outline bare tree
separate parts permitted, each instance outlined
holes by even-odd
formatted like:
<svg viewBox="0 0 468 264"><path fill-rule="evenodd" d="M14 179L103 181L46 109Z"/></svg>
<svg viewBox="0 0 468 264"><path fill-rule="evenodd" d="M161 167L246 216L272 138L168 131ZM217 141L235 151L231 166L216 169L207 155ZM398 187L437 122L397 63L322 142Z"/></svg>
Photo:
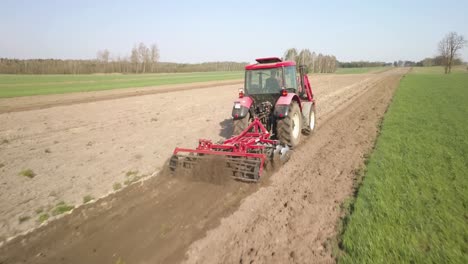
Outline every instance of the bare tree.
<svg viewBox="0 0 468 264"><path fill-rule="evenodd" d="M295 61L299 65L307 65L309 72L320 73L331 73L336 71L337 65L338 63L335 56L331 55L316 54L315 52L312 52L308 49L303 49L298 52L298 49L292 48L287 50L284 54L284 60L291 60Z"/></svg>
<svg viewBox="0 0 468 264"><path fill-rule="evenodd" d="M134 46L131 52L130 61L132 64L134 68L134 72L137 73L138 73L138 70L139 66L138 66L140 61L138 49L135 47Z"/></svg>
<svg viewBox="0 0 468 264"><path fill-rule="evenodd" d="M154 72L154 66L156 65L159 60L159 50L156 44L152 44L150 48L150 54L151 68L151 72Z"/></svg>
<svg viewBox="0 0 468 264"><path fill-rule="evenodd" d="M333 56L331 57L332 61L332 67L330 71L331 72L335 72L337 67L337 60L335 56Z"/></svg>
<svg viewBox="0 0 468 264"><path fill-rule="evenodd" d="M294 48L290 48L292 49L288 49L285 53L284 56L284 60L296 61L298 55L298 51Z"/></svg>
<svg viewBox="0 0 468 264"><path fill-rule="evenodd" d="M138 47L138 50L139 60L142 64L142 73L146 73L147 67L147 66L150 62L150 51L147 46L143 43L140 43Z"/></svg>
<svg viewBox="0 0 468 264"><path fill-rule="evenodd" d="M444 58L445 73L447 74L451 72L451 68L454 60L458 54L458 51L463 48L466 44L467 42L462 35L459 35L455 32L450 32L439 42L439 46L438 47L440 55Z"/></svg>
<svg viewBox="0 0 468 264"><path fill-rule="evenodd" d="M302 49L297 57L296 62L300 65L305 65L309 67L313 64L312 63L313 58L312 54L309 49Z"/></svg>
<svg viewBox="0 0 468 264"><path fill-rule="evenodd" d="M109 62L110 54L109 50L105 49L103 50L101 50L97 52L97 60L100 62L107 63Z"/></svg>
<svg viewBox="0 0 468 264"><path fill-rule="evenodd" d="M315 72L313 71L315 71L315 67L317 59L317 56L315 52L312 52L311 57L311 65L309 67L309 71Z"/></svg>
<svg viewBox="0 0 468 264"><path fill-rule="evenodd" d="M322 72L323 66L323 56L320 52L317 57L317 67L315 71L316 72L318 73Z"/></svg>
<svg viewBox="0 0 468 264"><path fill-rule="evenodd" d="M105 49L103 50L99 50L97 53L97 58L98 64L97 71L106 73L107 71L110 55L110 54L109 50Z"/></svg>

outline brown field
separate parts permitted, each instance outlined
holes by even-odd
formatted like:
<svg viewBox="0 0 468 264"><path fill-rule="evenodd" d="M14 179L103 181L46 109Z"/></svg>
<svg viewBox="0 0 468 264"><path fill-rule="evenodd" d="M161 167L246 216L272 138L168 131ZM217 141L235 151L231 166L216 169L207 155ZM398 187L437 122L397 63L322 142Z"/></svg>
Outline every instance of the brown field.
<svg viewBox="0 0 468 264"><path fill-rule="evenodd" d="M257 185L228 180L218 184L174 177L162 171L175 146L195 147L199 138L221 139L231 136L230 110L241 82L180 85L158 88L28 97L0 100L0 181L0 239L4 242L0 249L0 263L167 263L179 262L198 263L305 262L332 262L331 249L327 241L336 234L336 224L341 214L339 206L351 193L355 173L372 147L377 134L379 121L385 112L400 79L407 70L402 68L378 73L345 75L311 75L311 81L317 100L318 129L294 154L291 160L276 172L266 177ZM38 228L38 208L46 211L62 201L75 206L81 205L86 195L101 199L78 208L61 218L51 219ZM136 176L141 180L115 193L112 185L119 183L124 186ZM18 174L27 168L36 175L30 178Z"/></svg>

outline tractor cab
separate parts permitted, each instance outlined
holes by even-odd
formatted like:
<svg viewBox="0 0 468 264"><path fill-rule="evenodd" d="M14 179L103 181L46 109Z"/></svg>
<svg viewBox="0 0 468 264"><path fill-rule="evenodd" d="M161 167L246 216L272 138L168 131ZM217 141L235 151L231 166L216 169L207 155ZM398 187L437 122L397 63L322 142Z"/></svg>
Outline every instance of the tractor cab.
<svg viewBox="0 0 468 264"><path fill-rule="evenodd" d="M296 76L296 63L287 61L285 63L278 58L262 58L255 60L259 63L246 66L245 79L245 90L246 94L280 94L282 89L297 89Z"/></svg>
<svg viewBox="0 0 468 264"><path fill-rule="evenodd" d="M243 92L247 95L255 97L261 101L267 97L273 97L272 100L276 99L283 94L289 92L298 94L302 99L307 99L306 89L302 89L304 85L302 83L304 73L306 69L303 65L299 67L301 72L300 76L297 75L296 68L296 63L292 61L283 61L275 56L270 58L262 58L256 59L257 64L250 65L246 66L245 79L245 83Z"/></svg>
<svg viewBox="0 0 468 264"><path fill-rule="evenodd" d="M315 125L315 102L307 75L307 68L304 66L297 67L295 62L291 61L283 61L276 57L270 57L256 59L257 63L245 66L245 80L244 87L239 90L239 98L234 103L232 114L234 125L234 136L240 133L256 118L263 124L267 130L284 143L293 146L299 144L301 131L306 134L313 130ZM296 73L299 68L299 74Z"/></svg>

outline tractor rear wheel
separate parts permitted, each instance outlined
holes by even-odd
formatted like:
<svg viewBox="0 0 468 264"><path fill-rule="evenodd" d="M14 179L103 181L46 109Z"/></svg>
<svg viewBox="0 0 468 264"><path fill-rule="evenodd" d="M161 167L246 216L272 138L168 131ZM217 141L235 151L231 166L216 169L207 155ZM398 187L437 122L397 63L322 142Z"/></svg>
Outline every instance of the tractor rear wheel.
<svg viewBox="0 0 468 264"><path fill-rule="evenodd" d="M290 106L288 115L285 117L277 121L277 136L281 143L287 144L293 147L299 145L301 139L302 123L302 115L300 111L299 105L294 101Z"/></svg>
<svg viewBox="0 0 468 264"><path fill-rule="evenodd" d="M244 118L240 119L234 119L233 122L233 136L239 135L241 133L248 127L250 119L250 113L247 113L247 114Z"/></svg>

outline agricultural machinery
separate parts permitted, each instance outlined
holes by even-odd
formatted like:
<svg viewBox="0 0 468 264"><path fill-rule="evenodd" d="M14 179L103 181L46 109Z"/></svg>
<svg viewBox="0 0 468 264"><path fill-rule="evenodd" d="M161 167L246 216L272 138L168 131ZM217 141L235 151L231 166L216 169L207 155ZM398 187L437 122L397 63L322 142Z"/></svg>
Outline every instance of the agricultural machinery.
<svg viewBox="0 0 468 264"><path fill-rule="evenodd" d="M258 181L266 165L270 163L281 164L289 159L292 149L300 144L302 135L310 135L315 129L315 99L308 79L306 66L301 65L297 67L295 62L282 60L276 57L256 59L257 63L245 67L245 86L239 90L239 97L235 102L232 110L233 126L233 136L227 140L217 143L204 139L200 139L197 149L175 148L168 167L173 171L180 169L191 169L198 164L200 160L213 156L222 156L228 169L234 178L245 181Z"/></svg>

